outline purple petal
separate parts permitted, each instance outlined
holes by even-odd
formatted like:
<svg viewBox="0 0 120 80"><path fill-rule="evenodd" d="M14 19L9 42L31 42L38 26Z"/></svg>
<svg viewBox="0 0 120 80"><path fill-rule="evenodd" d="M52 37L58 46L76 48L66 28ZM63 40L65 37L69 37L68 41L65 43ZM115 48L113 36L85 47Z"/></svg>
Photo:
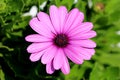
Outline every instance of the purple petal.
<svg viewBox="0 0 120 80"><path fill-rule="evenodd" d="M29 53L33 53L41 51L47 48L52 45L52 42L45 42L43 43L32 43L32 44L28 46L27 50Z"/></svg>
<svg viewBox="0 0 120 80"><path fill-rule="evenodd" d="M71 40L69 43L74 46L79 46L89 48L95 48L96 47L96 43L91 40Z"/></svg>
<svg viewBox="0 0 120 80"><path fill-rule="evenodd" d="M83 63L83 59L79 54L78 52L74 50L70 47L68 47L64 49L66 56L73 62L77 64L82 64Z"/></svg>
<svg viewBox="0 0 120 80"><path fill-rule="evenodd" d="M38 34L33 34L31 35L27 35L29 36L25 37L25 40L29 42L45 42L49 41L50 43L51 39L44 36L42 36Z"/></svg>
<svg viewBox="0 0 120 80"><path fill-rule="evenodd" d="M30 60L33 62L40 60L41 57L47 49L44 50L39 52L33 53L30 55Z"/></svg>
<svg viewBox="0 0 120 80"><path fill-rule="evenodd" d="M39 12L37 15L38 19L42 22L46 24L50 29L52 32L56 34L55 30L51 22L49 15L43 12Z"/></svg>
<svg viewBox="0 0 120 80"><path fill-rule="evenodd" d="M73 46L71 45L73 50L79 54L79 57L80 55L83 59L88 60L90 60L92 55L90 52L91 51L86 50L86 48L79 47L77 46Z"/></svg>
<svg viewBox="0 0 120 80"><path fill-rule="evenodd" d="M90 22L85 22L81 24L82 25L76 26L73 30L72 28L70 32L69 30L69 35L73 36L74 35L78 34L79 33L85 33L89 31L93 28L93 24Z"/></svg>
<svg viewBox="0 0 120 80"><path fill-rule="evenodd" d="M57 51L57 50L56 46L51 46L44 54L41 59L41 62L44 64L46 64L50 62L54 57Z"/></svg>
<svg viewBox="0 0 120 80"><path fill-rule="evenodd" d="M57 52L53 61L53 65L54 69L58 70L59 69L62 67L63 63L63 59L62 59L64 55L64 53L62 49L60 47Z"/></svg>
<svg viewBox="0 0 120 80"><path fill-rule="evenodd" d="M84 19L84 14L81 12L79 12L76 17L73 23L69 29L66 31L69 32L69 30L73 30L75 28L77 28L75 27L81 25Z"/></svg>
<svg viewBox="0 0 120 80"><path fill-rule="evenodd" d="M66 57L65 53L62 59L63 59L63 66L61 67L61 71L65 74L69 74L70 70L70 68L68 60Z"/></svg>
<svg viewBox="0 0 120 80"><path fill-rule="evenodd" d="M60 7L59 8L59 12L60 24L60 30L62 33L65 23L65 21L67 17L67 11L66 7L62 6Z"/></svg>
<svg viewBox="0 0 120 80"><path fill-rule="evenodd" d="M95 49L93 49L83 48L89 53L87 54L94 55L95 53Z"/></svg>
<svg viewBox="0 0 120 80"><path fill-rule="evenodd" d="M48 26L42 22L38 21L38 19L37 18L33 18L29 23L32 29L38 33L47 37L51 38L52 36L52 34Z"/></svg>
<svg viewBox="0 0 120 80"><path fill-rule="evenodd" d="M50 61L50 62L46 64L46 71L49 75L50 74L54 73L55 69L53 67L53 61Z"/></svg>
<svg viewBox="0 0 120 80"><path fill-rule="evenodd" d="M65 24L63 32L66 32L71 26L74 22L76 18L78 13L79 13L79 11L76 7L75 9L73 9L69 12L68 17Z"/></svg>
<svg viewBox="0 0 120 80"><path fill-rule="evenodd" d="M59 34L60 30L60 25L59 12L58 8L54 5L50 6L49 12L50 14L51 21L55 29Z"/></svg>
<svg viewBox="0 0 120 80"><path fill-rule="evenodd" d="M84 33L80 33L68 36L71 37L69 38L73 40L76 39L78 40L83 39L87 39L95 37L97 35L95 31L91 31Z"/></svg>

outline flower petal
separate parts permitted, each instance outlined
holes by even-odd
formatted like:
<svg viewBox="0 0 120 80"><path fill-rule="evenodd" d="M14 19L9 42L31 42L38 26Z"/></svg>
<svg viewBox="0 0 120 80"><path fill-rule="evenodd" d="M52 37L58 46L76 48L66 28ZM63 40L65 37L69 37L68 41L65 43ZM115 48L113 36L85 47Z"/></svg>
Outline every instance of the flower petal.
<svg viewBox="0 0 120 80"><path fill-rule="evenodd" d="M66 32L71 26L74 22L76 18L78 13L79 13L79 10L76 8L73 9L68 13L68 17L65 24L63 31L64 32Z"/></svg>
<svg viewBox="0 0 120 80"><path fill-rule="evenodd" d="M46 24L52 32L56 34L55 30L51 22L49 15L43 12L39 12L37 15L38 19L42 22Z"/></svg>
<svg viewBox="0 0 120 80"><path fill-rule="evenodd" d="M50 42L51 40L51 39L41 35L37 34L31 34L33 35L29 35L25 37L25 40L29 42L48 42L46 41Z"/></svg>
<svg viewBox="0 0 120 80"><path fill-rule="evenodd" d="M58 8L54 5L50 6L49 12L50 14L50 18L53 25L55 29L59 34L60 30L60 23L59 16L59 12Z"/></svg>
<svg viewBox="0 0 120 80"><path fill-rule="evenodd" d="M46 64L46 71L49 75L50 74L54 73L55 69L53 67L53 61L50 61L50 62Z"/></svg>
<svg viewBox="0 0 120 80"><path fill-rule="evenodd" d="M83 58L77 53L79 52L72 51L74 50L70 47L68 47L64 49L66 56L73 62L77 64L82 64L83 62ZM74 52L75 52L75 53L74 54Z"/></svg>
<svg viewBox="0 0 120 80"><path fill-rule="evenodd" d="M88 49L76 46L70 45L68 46L70 47L72 52L75 54L76 54L82 58L82 59L86 60L90 60L93 54L94 54L94 50L92 49Z"/></svg>
<svg viewBox="0 0 120 80"><path fill-rule="evenodd" d="M54 69L58 70L59 69L62 67L63 63L63 59L62 59L64 55L64 53L62 49L60 48L59 47L58 51L55 56L53 61L53 65Z"/></svg>
<svg viewBox="0 0 120 80"><path fill-rule="evenodd" d="M79 47L77 46L72 46L71 44L71 48L72 48L74 52L78 52L75 54L77 54L82 57L82 58L86 60L90 60L92 55L90 52L91 51L86 50L86 48Z"/></svg>
<svg viewBox="0 0 120 80"><path fill-rule="evenodd" d="M65 53L62 59L63 59L63 66L61 67L61 71L65 74L69 74L70 70L70 65L69 67L68 58L67 60Z"/></svg>
<svg viewBox="0 0 120 80"><path fill-rule="evenodd" d="M52 42L46 42L44 43L32 43L32 44L28 46L27 50L29 53L33 53L41 51L47 48L52 45Z"/></svg>
<svg viewBox="0 0 120 80"><path fill-rule="evenodd" d="M82 33L78 33L73 35L69 35L70 39L74 39L72 40L77 39L78 40L83 39L87 39L95 37L97 35L95 31L88 31L90 32Z"/></svg>
<svg viewBox="0 0 120 80"><path fill-rule="evenodd" d="M40 60L41 56L43 55L46 50L47 49L44 50L39 52L33 53L30 55L30 60L33 62Z"/></svg>
<svg viewBox="0 0 120 80"><path fill-rule="evenodd" d="M89 48L95 48L96 47L96 43L91 40L71 40L69 43L74 46L79 46Z"/></svg>
<svg viewBox="0 0 120 80"><path fill-rule="evenodd" d="M70 30L72 31L69 31L69 35L73 36L74 35L78 34L79 33L85 33L89 31L93 28L93 24L90 22L85 22L81 24L82 25L76 26L76 28Z"/></svg>
<svg viewBox="0 0 120 80"><path fill-rule="evenodd" d="M38 19L37 18L33 18L29 23L29 24L33 30L40 34L40 35L44 35L44 36L52 38L50 37L52 37L52 33L50 31L48 26L42 22L38 21Z"/></svg>
<svg viewBox="0 0 120 80"><path fill-rule="evenodd" d="M71 30L72 30L78 26L81 25L84 19L84 14L81 12L79 12L76 17L73 23L69 29L68 28L67 33Z"/></svg>
<svg viewBox="0 0 120 80"><path fill-rule="evenodd" d="M60 7L59 8L59 13L60 25L60 30L62 33L65 23L65 22L67 15L67 11L66 7L62 6Z"/></svg>
<svg viewBox="0 0 120 80"><path fill-rule="evenodd" d="M44 54L41 59L41 61L43 64L47 64L48 63L53 59L57 51L57 48L55 46L51 46Z"/></svg>
<svg viewBox="0 0 120 80"><path fill-rule="evenodd" d="M87 54L94 55L95 53L95 49L93 49L83 48L89 53Z"/></svg>

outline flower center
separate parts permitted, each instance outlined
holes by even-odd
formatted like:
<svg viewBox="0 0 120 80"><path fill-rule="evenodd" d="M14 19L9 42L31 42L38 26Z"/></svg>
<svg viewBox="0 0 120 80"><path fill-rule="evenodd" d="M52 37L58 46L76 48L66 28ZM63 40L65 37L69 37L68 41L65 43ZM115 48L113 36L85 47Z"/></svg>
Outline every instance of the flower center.
<svg viewBox="0 0 120 80"><path fill-rule="evenodd" d="M64 34L57 34L55 38L53 40L55 45L59 47L65 47L69 44L68 41L68 37Z"/></svg>

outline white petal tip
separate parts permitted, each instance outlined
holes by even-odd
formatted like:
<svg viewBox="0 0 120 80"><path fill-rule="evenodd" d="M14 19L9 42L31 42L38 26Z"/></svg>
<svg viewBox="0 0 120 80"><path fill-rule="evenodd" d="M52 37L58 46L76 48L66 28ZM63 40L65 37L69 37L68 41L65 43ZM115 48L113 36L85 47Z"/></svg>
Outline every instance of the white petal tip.
<svg viewBox="0 0 120 80"><path fill-rule="evenodd" d="M33 57L31 57L31 55L29 59L33 62L35 62L39 60L40 59L37 59Z"/></svg>
<svg viewBox="0 0 120 80"><path fill-rule="evenodd" d="M46 72L49 74L53 74L55 72Z"/></svg>
<svg viewBox="0 0 120 80"><path fill-rule="evenodd" d="M42 58L41 61L42 64L47 64Z"/></svg>

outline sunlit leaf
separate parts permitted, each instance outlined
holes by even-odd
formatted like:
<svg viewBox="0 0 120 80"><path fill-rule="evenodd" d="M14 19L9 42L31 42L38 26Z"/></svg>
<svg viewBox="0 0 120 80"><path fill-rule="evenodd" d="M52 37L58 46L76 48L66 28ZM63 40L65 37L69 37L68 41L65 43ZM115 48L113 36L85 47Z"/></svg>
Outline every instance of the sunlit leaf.
<svg viewBox="0 0 120 80"><path fill-rule="evenodd" d="M69 74L65 76L65 80L74 80L72 79L80 80L83 76L84 73L86 69L86 67L81 67L78 65L74 65L71 69L70 74Z"/></svg>
<svg viewBox="0 0 120 80"><path fill-rule="evenodd" d="M94 58L98 61L103 64L112 65L110 66L120 67L119 60L120 62L120 54L102 54L102 52L100 56L94 56Z"/></svg>
<svg viewBox="0 0 120 80"><path fill-rule="evenodd" d="M120 78L120 68L114 67L108 67L105 71L104 76L105 80L119 80Z"/></svg>
<svg viewBox="0 0 120 80"><path fill-rule="evenodd" d="M94 67L93 68L92 72L90 74L89 80L97 80L95 79L100 80L104 80L102 78L104 71L103 73L104 68L103 65L100 64L96 62Z"/></svg>
<svg viewBox="0 0 120 80"><path fill-rule="evenodd" d="M8 50L9 51L13 51L15 49L11 48L8 48L10 47L3 45L0 41L0 48L4 48Z"/></svg>
<svg viewBox="0 0 120 80"><path fill-rule="evenodd" d="M3 71L0 67L0 80L5 80L5 76Z"/></svg>

